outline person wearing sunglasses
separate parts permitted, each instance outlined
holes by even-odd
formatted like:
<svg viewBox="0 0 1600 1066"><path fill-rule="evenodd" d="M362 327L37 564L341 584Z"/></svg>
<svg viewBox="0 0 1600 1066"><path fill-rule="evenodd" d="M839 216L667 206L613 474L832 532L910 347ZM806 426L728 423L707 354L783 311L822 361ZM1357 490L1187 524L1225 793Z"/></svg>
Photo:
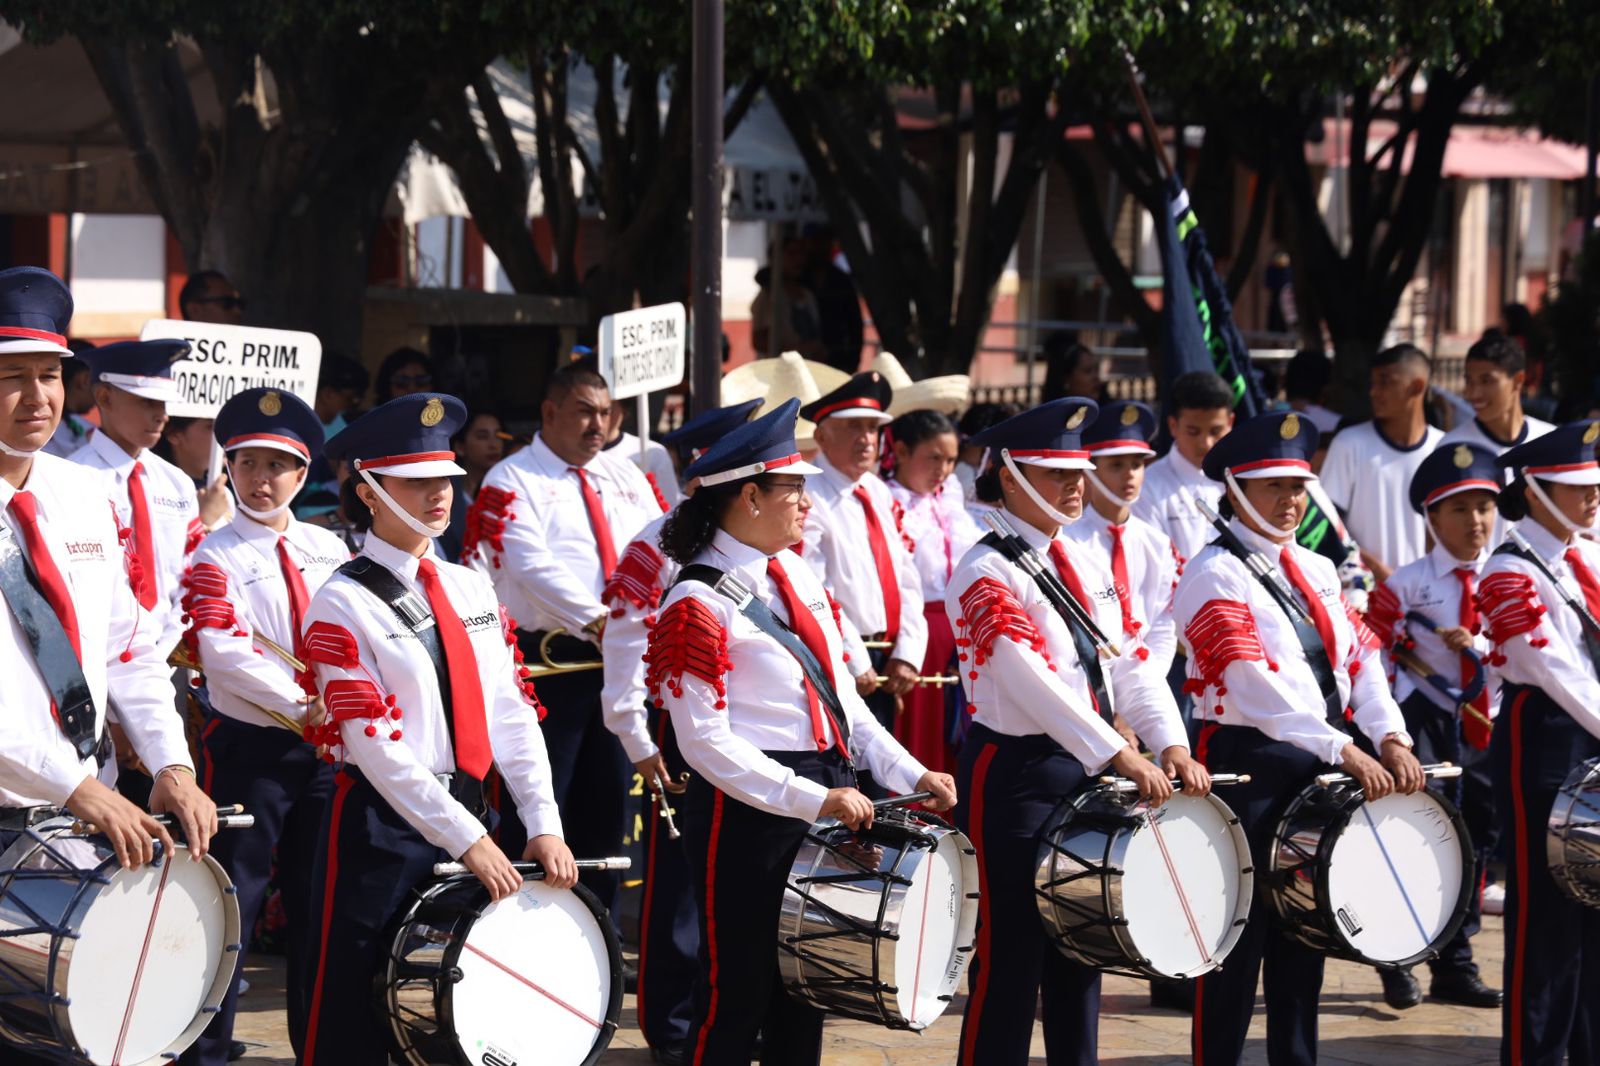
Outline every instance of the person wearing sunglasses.
<svg viewBox="0 0 1600 1066"><path fill-rule="evenodd" d="M402 396L428 391L433 388L435 376L432 362L422 351L408 347L401 347L391 352L381 364L375 379L376 405L381 405Z"/></svg>
<svg viewBox="0 0 1600 1066"><path fill-rule="evenodd" d="M235 325L243 324L246 303L236 287L224 274L213 270L202 270L189 276L179 294L179 306L181 317L190 321Z"/></svg>

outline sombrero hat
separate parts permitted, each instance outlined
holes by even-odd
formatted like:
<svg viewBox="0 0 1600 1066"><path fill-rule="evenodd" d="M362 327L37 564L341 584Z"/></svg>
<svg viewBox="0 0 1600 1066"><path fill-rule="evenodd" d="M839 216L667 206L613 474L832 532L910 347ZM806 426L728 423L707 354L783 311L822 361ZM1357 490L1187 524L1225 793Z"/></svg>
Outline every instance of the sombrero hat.
<svg viewBox="0 0 1600 1066"><path fill-rule="evenodd" d="M881 352L873 359L872 368L880 373L894 390L888 410L889 414L896 417L913 410L930 409L955 417L964 412L971 402L971 383L969 375L946 375L913 381L895 356L888 352Z"/></svg>
<svg viewBox="0 0 1600 1066"><path fill-rule="evenodd" d="M851 376L827 364L803 359L798 353L790 351L776 358L758 359L735 368L724 375L721 385L721 403L730 405L758 398L764 401L755 418L768 413L791 399L796 399L805 404L817 399L848 381ZM796 439L804 449L812 444L814 424L799 418L796 427Z"/></svg>

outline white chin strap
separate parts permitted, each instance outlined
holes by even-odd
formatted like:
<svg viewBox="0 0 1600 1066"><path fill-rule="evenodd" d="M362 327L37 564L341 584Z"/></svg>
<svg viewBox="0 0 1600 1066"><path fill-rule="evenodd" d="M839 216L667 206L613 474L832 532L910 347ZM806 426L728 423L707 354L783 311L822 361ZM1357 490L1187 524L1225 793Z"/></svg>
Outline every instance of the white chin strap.
<svg viewBox="0 0 1600 1066"><path fill-rule="evenodd" d="M1266 520L1249 501L1231 470L1225 470L1225 481L1228 488L1232 490L1234 500L1239 510L1263 531L1270 531L1280 536L1292 536L1298 527L1292 527L1286 530Z"/></svg>
<svg viewBox="0 0 1600 1066"><path fill-rule="evenodd" d="M370 473L364 470L357 470L359 475L373 490L380 500L392 513L417 534L432 539L437 539L444 533L444 529L435 530L425 524L397 504Z"/></svg>
<svg viewBox="0 0 1600 1066"><path fill-rule="evenodd" d="M1589 536L1593 534L1591 527L1586 527L1578 524L1569 519L1553 502L1534 476L1526 476L1527 488L1543 505L1554 518L1571 534Z"/></svg>
<svg viewBox="0 0 1600 1066"><path fill-rule="evenodd" d="M1122 497L1110 491L1100 480L1094 470L1085 471L1085 475L1090 485L1114 506L1131 508L1138 500L1140 496L1136 495L1130 500Z"/></svg>
<svg viewBox="0 0 1600 1066"><path fill-rule="evenodd" d="M1070 524L1076 520L1065 515L1049 504L1022 473L1012 458L1008 449L1001 449L1000 454L1003 464L1012 474L1029 499L1050 518L1063 526Z"/></svg>
<svg viewBox="0 0 1600 1066"><path fill-rule="evenodd" d="M275 519L286 511L289 506L288 502L265 511L258 511L247 506L235 497L236 508L247 517L261 523L267 523Z"/></svg>
<svg viewBox="0 0 1600 1066"><path fill-rule="evenodd" d="M36 456L43 449L38 449L27 451L13 448L0 440L0 452L8 456L20 459L27 459Z"/></svg>

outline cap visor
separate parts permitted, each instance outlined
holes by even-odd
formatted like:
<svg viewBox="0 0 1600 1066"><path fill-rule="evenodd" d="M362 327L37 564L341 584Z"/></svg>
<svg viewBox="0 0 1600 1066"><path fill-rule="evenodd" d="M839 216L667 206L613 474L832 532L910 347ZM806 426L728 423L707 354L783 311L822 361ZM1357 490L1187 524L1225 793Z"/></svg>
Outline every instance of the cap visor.
<svg viewBox="0 0 1600 1066"><path fill-rule="evenodd" d="M1320 481L1319 477L1304 466L1284 465L1260 467L1241 472L1234 471L1235 480L1248 480L1278 478L1296 478L1309 482Z"/></svg>
<svg viewBox="0 0 1600 1066"><path fill-rule="evenodd" d="M17 354L52 354L70 358L75 354L66 347L40 340L19 338L10 340L0 341L0 355Z"/></svg>
<svg viewBox="0 0 1600 1066"><path fill-rule="evenodd" d="M823 471L819 468L802 460L774 471L777 472L806 475L820 475Z"/></svg>
<svg viewBox="0 0 1600 1066"><path fill-rule="evenodd" d="M463 475L467 472L453 460L431 460L427 461L390 466L368 467L366 471L376 476L409 478L416 479Z"/></svg>
<svg viewBox="0 0 1600 1066"><path fill-rule="evenodd" d="M101 379L103 383L140 398L168 403L178 402L183 398L175 384L162 385L144 384L123 384Z"/></svg>
<svg viewBox="0 0 1600 1066"><path fill-rule="evenodd" d="M1526 471L1527 476L1534 477L1540 480L1559 484L1583 486L1600 484L1600 465L1584 469L1543 474Z"/></svg>
<svg viewBox="0 0 1600 1066"><path fill-rule="evenodd" d="M268 439L259 439L255 440L244 440L227 447L225 450L228 455L247 448L258 448L278 451L292 456L304 462L308 461L306 453L287 443Z"/></svg>
<svg viewBox="0 0 1600 1066"><path fill-rule="evenodd" d="M824 421L831 419L870 419L876 421L879 425L887 424L894 421L894 417L884 412L866 408L849 408L836 411L825 416Z"/></svg>
<svg viewBox="0 0 1600 1066"><path fill-rule="evenodd" d="M1097 459L1105 457L1131 455L1152 456L1156 454L1155 450L1147 446L1124 445L1112 447L1098 448L1090 446L1089 450L1093 458Z"/></svg>
<svg viewBox="0 0 1600 1066"><path fill-rule="evenodd" d="M1058 457L1046 458L1024 458L1013 454L1011 458L1015 462L1022 465L1030 465L1050 469L1073 470L1082 470L1087 471L1095 469L1092 461L1088 459Z"/></svg>

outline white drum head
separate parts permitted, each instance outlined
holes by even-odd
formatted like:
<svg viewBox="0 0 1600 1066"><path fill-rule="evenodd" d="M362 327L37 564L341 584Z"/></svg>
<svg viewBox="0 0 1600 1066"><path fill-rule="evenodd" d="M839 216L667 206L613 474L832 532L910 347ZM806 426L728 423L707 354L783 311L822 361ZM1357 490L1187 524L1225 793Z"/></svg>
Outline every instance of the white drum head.
<svg viewBox="0 0 1600 1066"><path fill-rule="evenodd" d="M1426 791L1408 795L1394 794L1356 808L1332 847L1327 875L1329 900L1339 932L1352 948L1373 962L1399 962L1428 950L1450 922L1462 890L1464 873L1462 845L1447 811Z"/></svg>
<svg viewBox="0 0 1600 1066"><path fill-rule="evenodd" d="M451 1003L456 1040L469 1061L574 1066L588 1058L601 1035L610 1004L612 977L607 943L592 912L574 892L553 889L540 882L526 882L518 894L490 905L468 931L457 964L464 978L452 988Z"/></svg>
<svg viewBox="0 0 1600 1066"><path fill-rule="evenodd" d="M1136 948L1155 970L1176 978L1200 975L1216 968L1236 937L1235 922L1247 909L1251 883L1241 872L1250 865L1245 838L1210 799L1179 794L1148 814L1126 846L1121 887L1123 913Z"/></svg>
<svg viewBox="0 0 1600 1066"><path fill-rule="evenodd" d="M210 1017L199 1015L203 1006L218 1004L239 955L225 947L239 941L237 908L223 889L227 881L213 861L192 862L186 849L180 849L172 860L131 870L116 870L82 916L79 939L72 943L67 992L72 1004L67 1009L73 1037L90 1062L103 1066L118 1062L124 1066L161 1062L162 1052L183 1050Z"/></svg>
<svg viewBox="0 0 1600 1066"><path fill-rule="evenodd" d="M946 833L916 867L903 903L894 952L898 1011L912 1030L921 1030L941 1016L956 989L971 953L976 925L976 902L966 896L977 891L976 862L965 853L966 839L957 833Z"/></svg>

